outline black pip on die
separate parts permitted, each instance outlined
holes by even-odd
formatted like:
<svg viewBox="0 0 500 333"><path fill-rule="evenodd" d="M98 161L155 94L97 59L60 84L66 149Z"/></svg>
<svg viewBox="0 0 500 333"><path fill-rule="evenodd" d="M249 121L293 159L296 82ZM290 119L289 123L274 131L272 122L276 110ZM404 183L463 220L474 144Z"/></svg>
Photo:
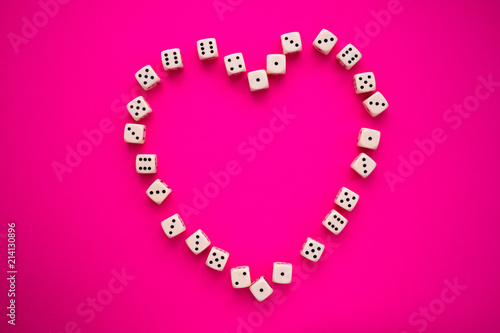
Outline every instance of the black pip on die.
<svg viewBox="0 0 500 333"><path fill-rule="evenodd" d="M136 169L137 173L144 174L153 174L157 172L157 156L154 154L138 154L136 157Z"/></svg>

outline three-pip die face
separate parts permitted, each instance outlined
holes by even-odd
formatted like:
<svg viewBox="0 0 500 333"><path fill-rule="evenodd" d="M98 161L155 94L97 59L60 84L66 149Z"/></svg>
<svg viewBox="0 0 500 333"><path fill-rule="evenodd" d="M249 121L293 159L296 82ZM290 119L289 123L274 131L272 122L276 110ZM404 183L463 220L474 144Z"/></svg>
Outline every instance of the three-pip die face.
<svg viewBox="0 0 500 333"><path fill-rule="evenodd" d="M146 133L146 126L141 124L136 124L128 123L125 125L124 134L124 141L128 143L141 144L145 143Z"/></svg>
<svg viewBox="0 0 500 333"><path fill-rule="evenodd" d="M302 50L302 44L300 34L297 32L290 32L292 33L288 33L281 35L281 39L283 54L289 54L299 52Z"/></svg>
<svg viewBox="0 0 500 333"><path fill-rule="evenodd" d="M198 254L205 250L211 243L210 241L204 232L200 229L194 233L186 239L186 243L189 248L194 254Z"/></svg>
<svg viewBox="0 0 500 333"><path fill-rule="evenodd" d="M157 178L147 190L146 192L147 194L155 203L160 204L164 201L171 192L171 190L166 183Z"/></svg>
<svg viewBox="0 0 500 333"><path fill-rule="evenodd" d="M184 223L178 214L174 214L174 215L168 218L161 222L161 225L164 231L168 238L170 238L174 237L178 235L186 230L185 224Z"/></svg>

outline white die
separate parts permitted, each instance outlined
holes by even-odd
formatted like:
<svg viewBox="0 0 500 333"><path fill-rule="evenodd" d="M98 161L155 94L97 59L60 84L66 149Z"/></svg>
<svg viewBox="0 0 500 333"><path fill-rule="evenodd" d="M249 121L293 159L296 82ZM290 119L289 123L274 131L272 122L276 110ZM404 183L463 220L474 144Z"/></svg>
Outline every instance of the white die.
<svg viewBox="0 0 500 333"><path fill-rule="evenodd" d="M381 136L380 131L375 130L366 128L361 128L358 137L357 145L360 147L371 149L377 149L378 145L379 145L380 139Z"/></svg>
<svg viewBox="0 0 500 333"><path fill-rule="evenodd" d="M149 65L147 65L139 70L135 75L136 78L139 83L144 90L148 90L152 88L157 85L160 81L160 79L158 75L154 72L153 68Z"/></svg>
<svg viewBox="0 0 500 333"><path fill-rule="evenodd" d="M355 160L351 163L351 168L364 178L368 176L372 173L376 166L376 162L367 155L365 153L361 153L361 154L357 156Z"/></svg>
<svg viewBox="0 0 500 333"><path fill-rule="evenodd" d="M176 48L172 49L169 49L161 52L161 58L163 66L163 67L166 71L179 69L184 67L183 66L182 58L181 56L180 49Z"/></svg>
<svg viewBox="0 0 500 333"><path fill-rule="evenodd" d="M301 253L301 255L310 260L316 262L319 260L324 250L324 245L308 237L302 248Z"/></svg>
<svg viewBox="0 0 500 333"><path fill-rule="evenodd" d="M292 264L288 263L280 262L275 262L273 265L273 271L272 280L274 283L283 284L287 284L291 283L292 277Z"/></svg>
<svg viewBox="0 0 500 333"><path fill-rule="evenodd" d="M138 121L144 118L152 112L152 109L142 96L138 96L127 104L127 109L134 120Z"/></svg>
<svg viewBox="0 0 500 333"><path fill-rule="evenodd" d="M222 271L224 268L228 260L229 254L229 253L221 249L213 246L207 258L206 262L207 266L208 266L218 271Z"/></svg>
<svg viewBox="0 0 500 333"><path fill-rule="evenodd" d="M268 78L265 70L255 70L257 71L248 72L248 78L250 89L251 91L255 91L269 88Z"/></svg>
<svg viewBox="0 0 500 333"><path fill-rule="evenodd" d="M300 35L298 32L290 32L292 33L288 33L281 35L281 40L283 52L283 54L286 54L298 52L302 50L302 45Z"/></svg>
<svg viewBox="0 0 500 333"><path fill-rule="evenodd" d="M229 76L246 72L246 69L242 53L237 53L229 55L228 55L224 57L225 66L226 66L227 73Z"/></svg>
<svg viewBox="0 0 500 333"><path fill-rule="evenodd" d="M240 266L231 269L231 276L232 286L235 288L245 288L250 286L251 282L250 271L248 266Z"/></svg>
<svg viewBox="0 0 500 333"><path fill-rule="evenodd" d="M178 235L186 230L186 228L182 220L178 214L174 214L174 215L168 218L161 222L161 225L163 229L163 230L169 239Z"/></svg>
<svg viewBox="0 0 500 333"><path fill-rule="evenodd" d="M328 55L336 43L338 39L337 38L334 34L329 31L323 28L316 38L313 43L313 46L320 52L325 55Z"/></svg>
<svg viewBox="0 0 500 333"><path fill-rule="evenodd" d="M267 281L264 277L260 277L251 284L250 289L251 292L258 301L263 301L273 293L273 290Z"/></svg>
<svg viewBox="0 0 500 333"><path fill-rule="evenodd" d="M154 154L138 154L136 157L136 171L141 174L153 174L157 172L157 156Z"/></svg>
<svg viewBox="0 0 500 333"><path fill-rule="evenodd" d="M168 186L168 185L163 182L159 179L156 179L152 184L147 190L146 192L147 194L152 200L158 204L161 204L167 197L171 192L171 190Z"/></svg>
<svg viewBox="0 0 500 333"><path fill-rule="evenodd" d="M208 39L203 39L198 41L197 44L198 49L198 53L200 60L204 60L216 58L218 57L218 51L215 38L206 38Z"/></svg>
<svg viewBox="0 0 500 333"><path fill-rule="evenodd" d="M268 55L267 56L267 64L266 68L267 74L285 74L286 72L286 56L283 54L270 54Z"/></svg>
<svg viewBox="0 0 500 333"><path fill-rule="evenodd" d="M205 250L211 243L210 241L204 232L200 229L194 233L186 239L186 243L187 245L191 250L194 254L198 254Z"/></svg>
<svg viewBox="0 0 500 333"><path fill-rule="evenodd" d="M376 87L376 83L374 73L372 72L365 72L367 73L362 73L354 75L353 79L354 87L356 94L359 94L367 92L375 91Z"/></svg>
<svg viewBox="0 0 500 333"><path fill-rule="evenodd" d="M336 235L337 235L343 230L346 225L348 221L348 220L335 210L333 208L328 214L323 221L323 225L329 230Z"/></svg>
<svg viewBox="0 0 500 333"><path fill-rule="evenodd" d="M145 142L146 134L146 126L141 124L134 124L128 123L125 125L124 132L124 141L130 143L142 144Z"/></svg>
<svg viewBox="0 0 500 333"><path fill-rule="evenodd" d="M351 212L356 205L359 200L359 196L357 194L350 190L345 187L342 187L338 193L335 199L335 203L339 206Z"/></svg>
<svg viewBox="0 0 500 333"><path fill-rule="evenodd" d="M373 117L377 116L388 108L388 102L380 92L376 92L368 98L367 99L363 101L363 104L368 113Z"/></svg>
<svg viewBox="0 0 500 333"><path fill-rule="evenodd" d="M336 57L340 64L347 69L351 68L360 60L362 56L360 52L351 44L349 44L343 48L337 55Z"/></svg>

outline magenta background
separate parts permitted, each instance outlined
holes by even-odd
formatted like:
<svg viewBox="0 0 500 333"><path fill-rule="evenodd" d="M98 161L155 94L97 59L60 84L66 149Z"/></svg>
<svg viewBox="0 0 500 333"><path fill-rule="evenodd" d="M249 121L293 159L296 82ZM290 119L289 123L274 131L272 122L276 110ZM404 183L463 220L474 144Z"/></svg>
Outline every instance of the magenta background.
<svg viewBox="0 0 500 333"><path fill-rule="evenodd" d="M70 1L16 54L7 39L8 32L20 33L24 15L30 19L40 8L36 1L7 1L0 15L1 59L2 154L0 163L1 269L6 272L5 236L8 220L17 221L17 324L13 332L64 332L65 324L74 320L82 332L237 332L240 318L256 326L239 332L418 332L408 317L440 296L446 279L468 286L466 290L424 329L428 332L498 332L500 299L498 158L499 91L494 92L456 131L443 121L444 111L475 92L479 75L500 81L499 8L497 1L401 1L402 11L361 49L363 60L350 71L343 70L333 59L342 46L354 40L355 30L374 20L370 12L387 9L387 1L307 1L299 5L284 1L241 1L220 19L211 2L144 1L130 6L118 1L104 2ZM304 280L299 287L277 286L286 299L263 318L249 291L231 289L229 268L249 264L253 280L263 274L270 281L273 261L289 261L297 267L304 263L298 252L307 235L324 242L329 233L321 224L340 186L350 187L362 196L344 232L336 237L334 253ZM138 94L134 73L146 63L160 69L160 51L180 47L186 68L170 75L159 69L162 83L144 95L155 111L145 122L149 134L143 147L123 143L123 125L134 120L123 112L123 105ZM248 71L264 68L266 54L280 52L280 34L299 30L304 46L300 55L287 57L287 75L270 78L270 90L251 95L246 77L228 78L221 57L242 51ZM231 160L239 161L243 171L200 213L190 217L187 232L169 241L161 231L160 221L178 211L180 203L191 204L194 188L202 189L211 180L208 172L220 170ZM435 127L443 129L448 139L392 193L383 175L387 171L397 173L400 155L406 158L416 149L414 140L428 138ZM67 145L74 148L85 138L81 131L95 129L104 118L110 119L115 129L60 182L50 165L55 161L64 163ZM284 109L297 116L250 164L238 153L237 146L269 125L273 108ZM371 119L352 90L352 74L374 70L379 88L391 105L384 115ZM379 165L371 176L363 180L348 167L359 151L355 141L361 126L380 128L383 137L378 150L370 154ZM136 277L88 324L76 311L78 305L108 286L114 268ZM183 239L201 227L215 244L232 254L223 273L212 271L204 265L206 253L195 257L186 247ZM156 153L159 157L158 177L169 183L174 193L159 207L143 194L155 177L135 174L135 153ZM323 27L339 36L339 43L328 57L312 49L312 40ZM198 61L195 41L208 37L216 37L221 58L209 63ZM1 283L1 308L5 310L7 284ZM8 326L3 311L0 331Z"/></svg>

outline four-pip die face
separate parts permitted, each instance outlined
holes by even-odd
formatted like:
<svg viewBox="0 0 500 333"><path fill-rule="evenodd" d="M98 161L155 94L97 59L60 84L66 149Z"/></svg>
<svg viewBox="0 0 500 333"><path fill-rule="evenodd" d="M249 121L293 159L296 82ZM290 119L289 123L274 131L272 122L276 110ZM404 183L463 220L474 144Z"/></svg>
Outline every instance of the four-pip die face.
<svg viewBox="0 0 500 333"><path fill-rule="evenodd" d="M227 73L229 76L242 73L246 71L246 69L242 53L236 53L234 54L228 55L224 57L224 62L226 67Z"/></svg>
<svg viewBox="0 0 500 333"><path fill-rule="evenodd" d="M160 81L160 79L158 75L154 72L153 68L149 65L147 65L139 70L135 75L136 78L138 82L144 90L148 90L152 88L157 85Z"/></svg>

